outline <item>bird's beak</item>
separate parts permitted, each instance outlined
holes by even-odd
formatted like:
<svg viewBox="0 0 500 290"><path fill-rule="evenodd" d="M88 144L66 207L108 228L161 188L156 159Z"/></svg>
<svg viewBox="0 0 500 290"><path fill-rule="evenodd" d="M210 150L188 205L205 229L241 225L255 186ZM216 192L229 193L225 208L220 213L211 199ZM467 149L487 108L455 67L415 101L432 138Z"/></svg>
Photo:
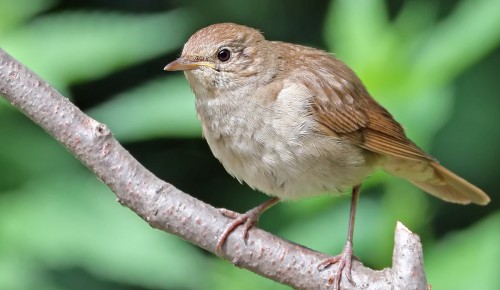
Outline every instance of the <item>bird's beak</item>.
<svg viewBox="0 0 500 290"><path fill-rule="evenodd" d="M215 69L215 64L211 62L205 61L193 61L186 57L181 57L171 62L167 65L164 68L165 71L172 71L187 70L191 70L196 69L203 66L208 67Z"/></svg>

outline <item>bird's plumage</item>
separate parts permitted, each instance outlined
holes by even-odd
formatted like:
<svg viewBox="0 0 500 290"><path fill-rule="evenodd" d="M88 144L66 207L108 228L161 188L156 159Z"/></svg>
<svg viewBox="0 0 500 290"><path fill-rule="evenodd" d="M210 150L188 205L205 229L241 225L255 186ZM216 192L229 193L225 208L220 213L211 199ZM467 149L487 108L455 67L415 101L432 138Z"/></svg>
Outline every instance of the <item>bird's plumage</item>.
<svg viewBox="0 0 500 290"><path fill-rule="evenodd" d="M373 99L355 73L333 55L317 49L276 41L267 41L259 31L249 27L228 23L210 25L196 32L185 45L181 57L166 66L165 70L183 70L196 96L196 109L202 124L203 133L212 151L230 174L254 188L276 197L240 215L225 209L221 212L232 219L222 234L215 249L220 250L229 234L239 225L244 225L244 234L256 223L261 213L282 199L294 199L328 192L337 193L347 188L352 188L351 208L347 241L341 254L322 261L318 270L335 263L338 267L333 278L334 289L339 289L342 272L352 283L351 270L353 229L357 202L361 183L374 169L381 168L392 174L406 179L430 194L449 202L487 204L490 198L481 190L443 167L406 137L404 130L391 114Z"/></svg>
<svg viewBox="0 0 500 290"><path fill-rule="evenodd" d="M190 63L199 64L195 70L187 69L185 73L196 96L198 114L203 126L203 132L214 154L232 175L263 192L283 198L295 198L318 194L328 191L336 192L358 184L375 169L379 167L394 175L404 178L431 194L449 202L486 204L490 199L483 191L446 169L406 137L404 130L388 111L373 99L355 73L332 54L313 48L281 42L266 40L258 30L235 24L225 23L210 26L200 30L191 37L184 47L181 58ZM217 59L217 53L222 49L227 49L231 54L231 59L222 61Z"/></svg>

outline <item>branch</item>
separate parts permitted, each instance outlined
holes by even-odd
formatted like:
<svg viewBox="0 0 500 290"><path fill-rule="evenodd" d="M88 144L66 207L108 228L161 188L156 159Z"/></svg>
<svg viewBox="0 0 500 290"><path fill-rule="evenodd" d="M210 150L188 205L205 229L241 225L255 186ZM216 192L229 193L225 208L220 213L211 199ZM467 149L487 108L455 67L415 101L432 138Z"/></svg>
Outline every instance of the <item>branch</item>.
<svg viewBox="0 0 500 290"><path fill-rule="evenodd" d="M178 236L196 245L214 253L217 241L229 219L221 215L217 209L194 198L158 178L135 160L117 141L106 126L87 116L42 79L2 50L0 48L0 93L11 103L61 143L113 191L121 204L128 207L153 227ZM241 239L241 229L237 229L233 234L229 235L222 252L217 254L239 267L244 268L271 279L291 286L296 289L326 289L331 287L331 275L336 269L336 265L325 271L317 271L317 265L328 256L274 236L257 228L251 228L246 245ZM357 286L350 285L346 279L342 279L342 287L357 289L428 289L423 266L422 248L418 236L412 233L402 225L398 223L396 230L393 268L377 271L364 267L359 261L353 261L352 274Z"/></svg>

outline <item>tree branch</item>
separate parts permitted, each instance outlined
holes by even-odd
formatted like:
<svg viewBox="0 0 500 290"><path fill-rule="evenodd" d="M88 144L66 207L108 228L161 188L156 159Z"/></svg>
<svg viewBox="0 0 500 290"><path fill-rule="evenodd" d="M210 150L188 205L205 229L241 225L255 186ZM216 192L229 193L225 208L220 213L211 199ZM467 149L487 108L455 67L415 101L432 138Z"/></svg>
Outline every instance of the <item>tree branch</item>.
<svg viewBox="0 0 500 290"><path fill-rule="evenodd" d="M159 179L140 164L119 144L106 126L92 119L86 115L38 76L0 49L0 93L16 107L60 142L112 190L121 204L127 206L153 227L178 236L213 253L219 237L229 220L220 214L218 210L184 193L173 186ZM317 271L317 265L327 256L275 236L257 228L251 228L246 245L241 239L241 229L237 229L227 240L220 256L236 265L297 289L327 289L331 287L331 276L336 267L335 265L324 271ZM357 286L350 285L346 279L342 279L342 287L356 289L428 289L423 266L422 248L418 236L412 233L402 225L398 223L396 230L393 268L377 271L364 267L359 261L353 261L352 275Z"/></svg>

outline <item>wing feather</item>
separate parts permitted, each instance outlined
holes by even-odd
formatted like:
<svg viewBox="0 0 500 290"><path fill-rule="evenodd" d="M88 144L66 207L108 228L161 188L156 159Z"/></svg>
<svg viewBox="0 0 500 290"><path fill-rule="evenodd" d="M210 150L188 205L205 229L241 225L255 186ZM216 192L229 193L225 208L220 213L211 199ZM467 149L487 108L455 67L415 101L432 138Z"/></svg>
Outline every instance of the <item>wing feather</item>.
<svg viewBox="0 0 500 290"><path fill-rule="evenodd" d="M355 73L340 61L328 53L323 53L319 58L316 49L312 58L305 53L301 62L318 62L317 66L323 69L304 74L305 68L301 67L300 63L296 64L301 73L294 76L303 78L299 80L311 93L310 111L312 115L316 116L319 131L329 135L341 136L368 150L382 154L386 154L402 158L417 160L434 160L406 137L404 130L398 122L394 120L391 114L386 110L371 97Z"/></svg>

